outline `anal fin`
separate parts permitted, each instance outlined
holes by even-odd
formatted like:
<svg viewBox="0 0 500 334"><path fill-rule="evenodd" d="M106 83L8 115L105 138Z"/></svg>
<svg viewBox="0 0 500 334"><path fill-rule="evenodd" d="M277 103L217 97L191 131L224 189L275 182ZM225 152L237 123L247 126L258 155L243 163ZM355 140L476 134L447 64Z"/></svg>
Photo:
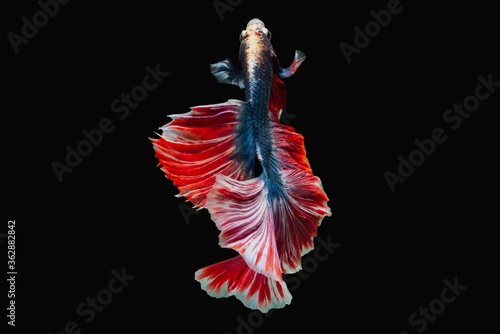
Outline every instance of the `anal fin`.
<svg viewBox="0 0 500 334"><path fill-rule="evenodd" d="M207 266L198 270L195 274L195 278L201 285L202 289L206 291L208 295L217 298L221 298L234 296L243 303L246 307L259 310L265 314L271 309L282 308L291 303L292 297L284 281L277 281L256 272L249 267L241 256L236 257Z"/></svg>

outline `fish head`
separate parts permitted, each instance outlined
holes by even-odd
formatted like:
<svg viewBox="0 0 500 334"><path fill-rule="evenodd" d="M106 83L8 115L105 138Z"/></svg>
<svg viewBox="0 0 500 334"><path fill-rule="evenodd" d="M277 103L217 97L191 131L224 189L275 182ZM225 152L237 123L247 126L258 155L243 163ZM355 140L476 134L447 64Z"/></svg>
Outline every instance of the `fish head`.
<svg viewBox="0 0 500 334"><path fill-rule="evenodd" d="M271 37L271 33L265 26L264 22L257 18L255 18L250 20L247 24L246 29L241 32L240 37L240 41L242 41L247 38L251 36L256 36L260 38L264 38L270 41Z"/></svg>

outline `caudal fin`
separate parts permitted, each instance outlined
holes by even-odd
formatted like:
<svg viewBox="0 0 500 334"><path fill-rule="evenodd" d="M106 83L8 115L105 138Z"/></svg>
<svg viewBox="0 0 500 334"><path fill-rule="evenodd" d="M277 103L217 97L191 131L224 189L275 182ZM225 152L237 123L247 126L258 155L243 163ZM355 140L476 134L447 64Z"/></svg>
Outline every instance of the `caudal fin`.
<svg viewBox="0 0 500 334"><path fill-rule="evenodd" d="M211 214L212 219L220 231L219 238L219 246L237 250L251 269L275 280L281 280L282 273L292 273L301 269L301 257L313 248L313 239L317 234L317 228L325 216L331 215L327 196L323 189L320 179L313 175L303 147L303 138L289 127L276 123L272 129L277 164L275 178L270 180L265 172L259 177L248 180L236 180L223 175L218 175L212 189L208 194L206 206ZM293 144L302 144L299 148Z"/></svg>
<svg viewBox="0 0 500 334"><path fill-rule="evenodd" d="M275 280L282 280L282 272L275 234L275 221L272 207L268 199L264 181L262 177L239 181L226 176L218 175L216 181L207 198L207 207L215 224L221 232L219 236L219 245L224 248L231 248L238 251L251 269Z"/></svg>
<svg viewBox="0 0 500 334"><path fill-rule="evenodd" d="M234 296L239 300L247 307L253 309L257 309L265 313L274 308L282 308L291 303L292 297L284 281L276 281L252 270L241 256L236 257L220 262L213 264L198 270L195 274L195 278L201 285L202 289L206 291L211 297L220 298Z"/></svg>

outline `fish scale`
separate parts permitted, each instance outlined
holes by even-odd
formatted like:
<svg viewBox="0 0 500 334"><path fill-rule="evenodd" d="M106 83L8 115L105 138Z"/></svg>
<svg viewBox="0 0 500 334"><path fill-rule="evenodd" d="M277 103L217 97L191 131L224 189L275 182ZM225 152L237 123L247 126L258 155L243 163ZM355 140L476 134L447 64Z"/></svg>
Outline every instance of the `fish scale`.
<svg viewBox="0 0 500 334"><path fill-rule="evenodd" d="M254 121L252 129L252 135L254 139L256 154L264 170L272 179L279 180L278 172L274 171L272 149L273 143L270 129L269 110L269 106L270 92L273 80L273 74L271 54L272 47L261 31L256 31L253 36L249 36L242 44L241 48L243 61L242 66L243 73L248 73L245 77L245 96L249 106L248 112L251 113L251 117Z"/></svg>

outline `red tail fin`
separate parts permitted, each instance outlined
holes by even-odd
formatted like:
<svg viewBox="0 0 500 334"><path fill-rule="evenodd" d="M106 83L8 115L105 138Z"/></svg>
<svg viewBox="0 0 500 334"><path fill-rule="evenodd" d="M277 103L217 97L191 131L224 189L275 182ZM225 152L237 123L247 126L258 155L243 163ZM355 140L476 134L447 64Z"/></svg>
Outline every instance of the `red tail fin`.
<svg viewBox="0 0 500 334"><path fill-rule="evenodd" d="M202 268L195 273L195 279L200 282L202 289L206 291L210 296L218 298L234 296L242 302L247 307L253 309L257 309L265 313L274 308L282 308L291 302L292 297L284 281L276 281L252 270L241 256L236 257Z"/></svg>
<svg viewBox="0 0 500 334"><path fill-rule="evenodd" d="M217 180L207 199L207 207L211 213L211 217L221 232L219 236L219 246L226 248L231 248L239 252L251 269L275 280L282 280L282 272L275 234L275 225L272 207L268 200L264 182L262 178L240 181L223 176L217 176Z"/></svg>
<svg viewBox="0 0 500 334"><path fill-rule="evenodd" d="M317 234L317 228L324 217L331 214L327 204L328 198L323 189L320 179L312 174L303 146L296 147L297 144L303 144L302 136L295 133L291 127L277 123L273 125L273 139L276 144L277 168L279 180L266 179L265 172L261 177L248 180L236 180L220 175L208 195L206 205L210 212L212 219L220 230L219 243L221 247L231 248L238 251L252 269L259 273L276 280L281 280L281 273L291 273L301 269L301 257L313 248L313 239Z"/></svg>
<svg viewBox="0 0 500 334"><path fill-rule="evenodd" d="M313 249L313 239L317 234L317 228L325 216L331 216L331 211L327 204L329 199L323 189L321 180L312 174L312 170L306 155L303 136L299 134L292 127L273 121L272 126L273 139L276 145L276 154L281 177L287 198L275 210L276 217L275 226L276 241L284 273L292 273L301 269L301 257Z"/></svg>

